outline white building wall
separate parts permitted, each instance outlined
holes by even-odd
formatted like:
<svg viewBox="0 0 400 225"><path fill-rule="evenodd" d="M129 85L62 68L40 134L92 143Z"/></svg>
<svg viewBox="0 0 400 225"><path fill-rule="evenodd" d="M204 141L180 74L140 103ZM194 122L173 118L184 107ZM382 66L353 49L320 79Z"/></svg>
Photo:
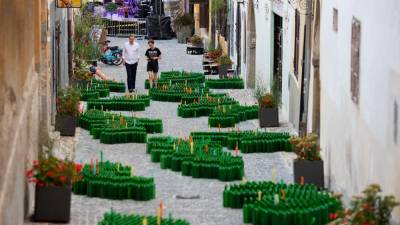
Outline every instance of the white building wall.
<svg viewBox="0 0 400 225"><path fill-rule="evenodd" d="M258 8L255 2L256 34L256 84L268 87L270 87L273 80L273 75L274 27L274 14L281 16L283 20L283 28L282 75L282 95L281 116L280 120L285 122L289 121L297 127L299 114L300 90L300 86L295 77L291 74L293 62L294 42L295 9L285 1L273 1L258 1Z"/></svg>
<svg viewBox="0 0 400 225"><path fill-rule="evenodd" d="M395 144L394 127L400 125L394 123L394 101L400 102L400 14L400 0L388 0L381 2L370 0L361 0L345 1L333 0L322 2L321 17L321 65L321 145L326 166L327 183L334 190L343 192L347 200L351 195L360 193L364 187L371 183L376 183L380 184L385 193L394 194L400 199L400 136L397 132L397 144ZM353 15L361 21L360 78L360 91L359 106L351 100L350 86L351 54L351 28ZM338 32L334 32L332 28L333 8L337 8L339 13ZM395 224L400 224L400 209L398 206L394 216Z"/></svg>

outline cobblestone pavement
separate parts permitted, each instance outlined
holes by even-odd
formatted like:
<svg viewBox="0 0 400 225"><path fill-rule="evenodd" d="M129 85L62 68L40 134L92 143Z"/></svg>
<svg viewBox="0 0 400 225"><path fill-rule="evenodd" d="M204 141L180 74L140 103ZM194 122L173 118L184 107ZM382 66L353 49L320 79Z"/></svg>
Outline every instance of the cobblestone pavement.
<svg viewBox="0 0 400 225"><path fill-rule="evenodd" d="M70 225L95 225L101 220L103 213L112 209L125 213L156 214L157 206L162 200L165 206L164 215L172 214L176 218L183 218L187 220L193 225L242 225L242 210L226 209L222 207L222 192L226 183L215 180L201 179L194 179L182 176L178 173L167 170L161 170L159 164L151 163L150 158L145 152L145 144L126 144L106 145L102 144L97 140L93 140L87 131L79 129L79 138L74 156L76 162L90 162L91 158L99 157L99 152L103 150L105 160L116 161L133 166L136 175L154 177L156 184L156 200L141 202L129 200L119 201L72 195L72 213ZM252 154L244 155L246 175L247 180L262 180L271 178L271 169L276 168L278 180L292 182L292 160L295 156L290 153L274 153L270 154ZM188 136L191 130L208 130L207 117L188 119L177 117L177 103L151 102L151 106L143 112L136 112L136 115L145 117L158 118L162 119L164 124L164 135ZM157 41L156 43L163 53L163 58L160 64L160 70L182 69L194 71L201 71L201 56L185 55L185 46L176 43L176 39L168 41ZM107 75L117 80L125 80L126 75L124 66L115 67L115 66L100 65ZM139 92L144 92L144 81L146 77L144 56L140 61L138 70L137 85ZM248 90L229 91L240 101L251 104L255 102ZM254 129L259 125L257 120L242 122L238 126L241 130ZM180 200L175 197L178 195L190 197L200 195L200 199L190 200ZM282 127L268 130L292 131L291 127L284 122ZM118 39L110 38L112 45L121 45L127 39ZM144 55L146 44L144 40L139 42L141 46L141 54Z"/></svg>

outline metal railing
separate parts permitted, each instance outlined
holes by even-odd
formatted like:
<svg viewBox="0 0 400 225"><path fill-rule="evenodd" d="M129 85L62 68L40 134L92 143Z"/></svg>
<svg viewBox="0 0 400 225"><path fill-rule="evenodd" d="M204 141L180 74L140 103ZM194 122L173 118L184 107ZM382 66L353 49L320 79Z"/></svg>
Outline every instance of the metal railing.
<svg viewBox="0 0 400 225"><path fill-rule="evenodd" d="M108 36L123 37L127 37L132 34L139 38L145 38L147 35L147 28L146 19L132 19L125 21L119 21L104 19L105 28L107 29L108 35Z"/></svg>

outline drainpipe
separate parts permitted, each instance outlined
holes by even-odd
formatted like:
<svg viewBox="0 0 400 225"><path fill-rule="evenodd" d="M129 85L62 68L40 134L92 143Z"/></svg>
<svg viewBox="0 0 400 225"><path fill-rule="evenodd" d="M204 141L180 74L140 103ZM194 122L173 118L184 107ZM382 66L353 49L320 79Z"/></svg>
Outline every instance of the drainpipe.
<svg viewBox="0 0 400 225"><path fill-rule="evenodd" d="M305 41L305 47L304 45L305 53L304 74L303 73L304 79L304 87L305 87L302 94L303 94L304 98L304 111L302 116L301 121L304 125L301 131L299 132L302 134L306 134L307 132L308 111L309 93L310 81L311 59L311 33L313 6L313 0L307 0L306 13L306 20Z"/></svg>

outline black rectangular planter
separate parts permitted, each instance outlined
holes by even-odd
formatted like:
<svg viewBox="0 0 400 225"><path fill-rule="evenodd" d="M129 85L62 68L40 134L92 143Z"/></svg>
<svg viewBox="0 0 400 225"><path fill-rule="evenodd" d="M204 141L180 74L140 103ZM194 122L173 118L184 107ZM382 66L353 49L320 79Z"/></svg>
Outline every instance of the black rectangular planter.
<svg viewBox="0 0 400 225"><path fill-rule="evenodd" d="M75 129L77 125L77 117L66 115L56 115L55 130L60 132L60 135L65 136L74 136L75 134Z"/></svg>
<svg viewBox="0 0 400 225"><path fill-rule="evenodd" d="M301 177L304 177L304 184L313 184L319 187L324 187L324 168L323 161L321 160L317 161L299 160L295 160L293 165L294 171L294 181L297 183L301 183Z"/></svg>
<svg viewBox="0 0 400 225"><path fill-rule="evenodd" d="M53 187L55 186L42 187L36 186L35 195L35 211L33 217L34 221L47 222L69 222L70 218L71 200L71 187Z"/></svg>
<svg viewBox="0 0 400 225"><path fill-rule="evenodd" d="M279 127L279 110L278 108L274 108L260 107L259 110L259 123L260 127Z"/></svg>

